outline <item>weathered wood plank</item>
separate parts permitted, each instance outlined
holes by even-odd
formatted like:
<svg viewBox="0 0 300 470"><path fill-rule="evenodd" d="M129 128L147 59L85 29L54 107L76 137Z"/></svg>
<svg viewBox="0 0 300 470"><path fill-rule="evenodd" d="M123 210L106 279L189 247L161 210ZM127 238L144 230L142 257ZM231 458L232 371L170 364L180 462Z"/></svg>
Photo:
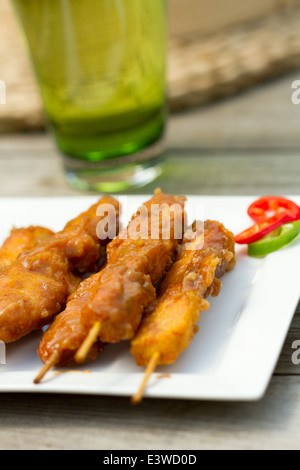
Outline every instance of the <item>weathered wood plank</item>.
<svg viewBox="0 0 300 470"><path fill-rule="evenodd" d="M180 191L187 194L236 195L276 193L287 194L299 194L300 159L298 150L267 150L263 151L247 150L201 150L177 149L169 150L165 161L163 174L154 182L142 189L144 193L151 193L155 187L160 186L167 191ZM83 194L69 187L65 181L60 156L47 137L29 135L20 137L0 137L0 196L42 196ZM184 147L187 142L183 132L181 144ZM174 141L170 137L168 141L171 146Z"/></svg>
<svg viewBox="0 0 300 470"><path fill-rule="evenodd" d="M276 368L275 373L285 375L285 374L296 375L300 375L300 364L295 364L292 359L292 355L300 349L300 345L293 345L295 341L300 341L300 304L299 304L292 323L284 345ZM300 355L297 354L297 360Z"/></svg>
<svg viewBox="0 0 300 470"><path fill-rule="evenodd" d="M271 449L299 449L300 407L300 377L274 377L265 398L257 403L222 403L170 400L144 400L140 406L133 408L128 399L122 398L97 397L49 395L1 395L0 418L0 449L149 449Z"/></svg>
<svg viewBox="0 0 300 470"><path fill-rule="evenodd" d="M213 104L201 107L192 112L182 113L172 116L168 137L173 146L177 148L187 147L191 148L216 149L232 148L255 149L273 149L278 148L289 149L300 148L300 134L299 130L300 116L300 105L292 104L292 83L300 78L300 70L282 78L251 89L246 92Z"/></svg>

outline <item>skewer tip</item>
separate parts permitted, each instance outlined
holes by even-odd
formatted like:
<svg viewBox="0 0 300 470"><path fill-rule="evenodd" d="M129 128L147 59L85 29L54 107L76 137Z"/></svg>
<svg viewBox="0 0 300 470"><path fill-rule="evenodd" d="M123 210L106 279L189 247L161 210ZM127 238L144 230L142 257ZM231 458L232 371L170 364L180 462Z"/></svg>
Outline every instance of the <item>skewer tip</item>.
<svg viewBox="0 0 300 470"><path fill-rule="evenodd" d="M57 350L55 350L46 362L37 375L33 381L35 384L39 384L48 371L57 364L59 357L59 351Z"/></svg>
<svg viewBox="0 0 300 470"><path fill-rule="evenodd" d="M142 382L136 394L134 394L131 398L131 403L135 405L139 404L142 401L146 387L150 377L155 370L158 363L159 357L159 353L155 352L152 356L145 371L144 377Z"/></svg>

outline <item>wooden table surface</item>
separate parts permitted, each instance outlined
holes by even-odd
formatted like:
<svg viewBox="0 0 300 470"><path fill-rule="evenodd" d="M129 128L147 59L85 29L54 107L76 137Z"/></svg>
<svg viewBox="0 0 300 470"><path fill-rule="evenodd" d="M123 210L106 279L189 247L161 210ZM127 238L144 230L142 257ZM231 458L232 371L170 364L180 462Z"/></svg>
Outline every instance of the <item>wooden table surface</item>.
<svg viewBox="0 0 300 470"><path fill-rule="evenodd" d="M139 407L132 407L127 398L36 394L0 394L0 449L227 449L300 449L300 366L293 365L291 360L293 340L300 340L300 308L298 307L273 377L265 396L261 401L250 403L189 401L145 399ZM166 191L190 194L252 195L272 193L281 194L300 194L300 108L291 104L291 84L298 74L294 74L278 81L259 87L232 99L188 113L171 117L168 135L168 153L163 174L156 182L138 191L149 195L157 185ZM48 135L6 135L0 138L0 196L53 196L82 194L65 184L60 159Z"/></svg>

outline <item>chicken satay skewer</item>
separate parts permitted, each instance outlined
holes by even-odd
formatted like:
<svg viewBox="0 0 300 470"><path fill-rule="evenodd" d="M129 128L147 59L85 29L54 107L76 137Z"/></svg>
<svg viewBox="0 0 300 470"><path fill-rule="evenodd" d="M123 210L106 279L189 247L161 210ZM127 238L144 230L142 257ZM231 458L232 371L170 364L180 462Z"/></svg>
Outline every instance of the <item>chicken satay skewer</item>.
<svg viewBox="0 0 300 470"><path fill-rule="evenodd" d="M184 204L185 198L163 194L160 190L156 190L154 197L142 206L133 217L125 231L130 235L123 238L124 231L108 246L108 262L99 279L99 286L92 299L86 306L82 316L82 320L88 331L98 331L102 343L114 343L124 340L132 339L140 323L144 310L152 304L156 295L154 285L161 279L173 260L178 245L182 238L182 232L185 220ZM88 339L81 350L75 356L75 360L79 358L80 362L84 361L91 343ZM137 237L130 237L132 225L136 225L136 219L139 219L140 229ZM101 330L93 327L98 321L101 325ZM166 225L169 229L168 239L164 231Z"/></svg>
<svg viewBox="0 0 300 470"><path fill-rule="evenodd" d="M10 235L6 240L0 249L0 270L2 270L5 272L5 268L12 264L22 252L32 249L42 243L49 240L55 234L51 230L38 226L31 226L24 228L12 228ZM0 271L1 275L2 271Z"/></svg>
<svg viewBox="0 0 300 470"><path fill-rule="evenodd" d="M18 257L7 269L4 276L0 276L0 339L6 343L13 342L28 334L32 331L50 323L56 314L62 311L70 294L75 291L81 280L77 274L89 272L94 268L100 257L100 246L103 251L105 246L108 242L108 237L100 239L97 233L97 224L104 219L104 215L98 215L98 209L101 204L119 207L117 201L112 198L101 198L99 202L68 223L62 231L55 234L48 240L29 251L21 253Z"/></svg>
<svg viewBox="0 0 300 470"><path fill-rule="evenodd" d="M108 268L103 270L83 281L76 292L69 299L65 311L59 314L56 319L44 334L38 348L38 353L42 361L46 364L56 347L61 351L55 366L61 366L74 361L74 357L87 336L93 324L86 326L82 319L86 313L85 307L93 301L97 300L107 314L105 324L101 322L101 331L97 334L104 343L117 342L124 338L131 339L135 332L139 322L139 318L145 305L150 305L155 297L155 291L151 281L155 283L159 281L168 267L175 253L179 240L175 240L174 233L174 227L179 220L182 232L184 216L184 198L175 197L156 191L155 197L147 203L163 203L171 205L175 203L180 205L180 214L176 215L171 223L173 240L134 240L118 235L107 247ZM98 340L87 353L90 342L79 358L80 362L96 359L102 347L102 343ZM116 313L114 319L110 317L112 310ZM132 219L135 223L135 215Z"/></svg>
<svg viewBox="0 0 300 470"><path fill-rule="evenodd" d="M196 236L193 242L184 239L182 247L177 259L170 269L159 288L157 299L151 310L146 313L135 337L131 343L131 352L135 358L138 365L146 367L145 376L138 391L130 400L135 404L140 403L149 379L157 365L170 364L174 363L182 352L189 346L198 328L196 324L199 318L199 314L209 308L209 303L206 299L207 295L217 296L221 288L221 283L219 279L225 272L233 268L235 262L234 257L234 241L233 234L224 228L223 224L207 221L204 226L204 244L203 240L203 234ZM202 245L201 249L194 249Z"/></svg>
<svg viewBox="0 0 300 470"><path fill-rule="evenodd" d="M144 376L140 385L137 392L132 396L131 401L132 404L137 404L141 402L143 398L148 383L152 375L156 371L157 366L165 364L163 358L162 360L162 355L156 350L149 359L148 364L144 364L146 368L144 374ZM206 311L209 307L209 303L203 302L202 307L198 312L200 315L200 311Z"/></svg>
<svg viewBox="0 0 300 470"><path fill-rule="evenodd" d="M78 289L69 297L65 310L57 316L55 320L45 332L40 342L38 349L38 353L44 365L35 378L33 383L38 384L51 369L56 366L63 366L68 364L73 361L75 353L86 338L86 330L82 327L81 320L81 313L84 305L88 302L91 295L96 284L96 279L100 276L100 272L82 281ZM95 359L102 350L102 345L96 341L96 337L93 345L85 359L90 360Z"/></svg>
<svg viewBox="0 0 300 470"><path fill-rule="evenodd" d="M79 287L68 297L65 310L59 314L43 335L38 348L38 353L44 363L44 365L35 378L34 383L38 384L43 378L49 370L58 365L64 365L73 360L74 353L85 338L85 331L82 327L80 319L83 306L89 299L96 280L99 275L99 271L80 283ZM105 204L112 204L113 208L108 216L109 222L114 226L117 234L119 230L119 203L114 199L107 197L100 200ZM102 224L100 228L93 222L89 222L91 232L97 231L97 237L105 241L106 225ZM95 342L90 354L94 359L102 349L101 345ZM96 222L102 220L108 220L97 217Z"/></svg>
<svg viewBox="0 0 300 470"><path fill-rule="evenodd" d="M59 364L63 365L71 359L73 355L72 342L76 349L81 343L84 337L84 331L81 326L80 317L83 305L88 301L92 288L95 284L94 279L99 276L99 272L82 281L77 290L68 298L65 310L58 315L52 324L45 332L39 345L38 352L44 363L44 365L35 378L33 383L38 384L51 369ZM114 200L105 198L107 199L103 199L104 204L113 202L114 209L114 213L109 216L110 220L115 226L116 231L119 232L119 204ZM102 225L103 233L97 232L98 237L105 240L104 233L105 227ZM98 347L96 353L102 348ZM95 230L96 232L96 225L94 225ZM115 216L116 220L112 220ZM96 337L94 343L96 343Z"/></svg>

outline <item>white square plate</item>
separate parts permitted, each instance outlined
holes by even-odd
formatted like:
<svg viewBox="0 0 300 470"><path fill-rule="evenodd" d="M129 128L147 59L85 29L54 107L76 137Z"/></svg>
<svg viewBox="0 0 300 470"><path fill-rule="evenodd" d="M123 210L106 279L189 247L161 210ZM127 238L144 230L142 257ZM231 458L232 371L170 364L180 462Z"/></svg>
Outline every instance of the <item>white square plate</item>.
<svg viewBox="0 0 300 470"><path fill-rule="evenodd" d="M200 329L190 346L173 366L159 367L149 382L145 395L151 397L186 399L227 400L258 400L264 395L276 364L300 296L300 285L298 273L298 261L300 257L300 243L298 239L287 247L262 259L248 257L245 247L237 247L237 263L235 269L223 277L220 296L211 300L211 309L201 314L199 323ZM36 351L42 332L38 331L6 347L6 364L0 365L0 392L37 392L131 396L137 389L143 376L143 369L137 367L126 342L108 346L95 362L61 373L49 372L40 385L33 385L33 379L42 366ZM4 241L12 226L42 225L59 231L69 219L86 209L99 198L95 197L61 198L0 198L0 242ZM248 206L256 197L233 197L189 196L187 210L191 222L194 217L191 207L198 206L206 219L219 220L236 234L251 224L246 212ZM128 196L127 202L132 212L150 197L146 196ZM293 200L300 203L300 197L292 196ZM127 223L125 215L123 223Z"/></svg>

